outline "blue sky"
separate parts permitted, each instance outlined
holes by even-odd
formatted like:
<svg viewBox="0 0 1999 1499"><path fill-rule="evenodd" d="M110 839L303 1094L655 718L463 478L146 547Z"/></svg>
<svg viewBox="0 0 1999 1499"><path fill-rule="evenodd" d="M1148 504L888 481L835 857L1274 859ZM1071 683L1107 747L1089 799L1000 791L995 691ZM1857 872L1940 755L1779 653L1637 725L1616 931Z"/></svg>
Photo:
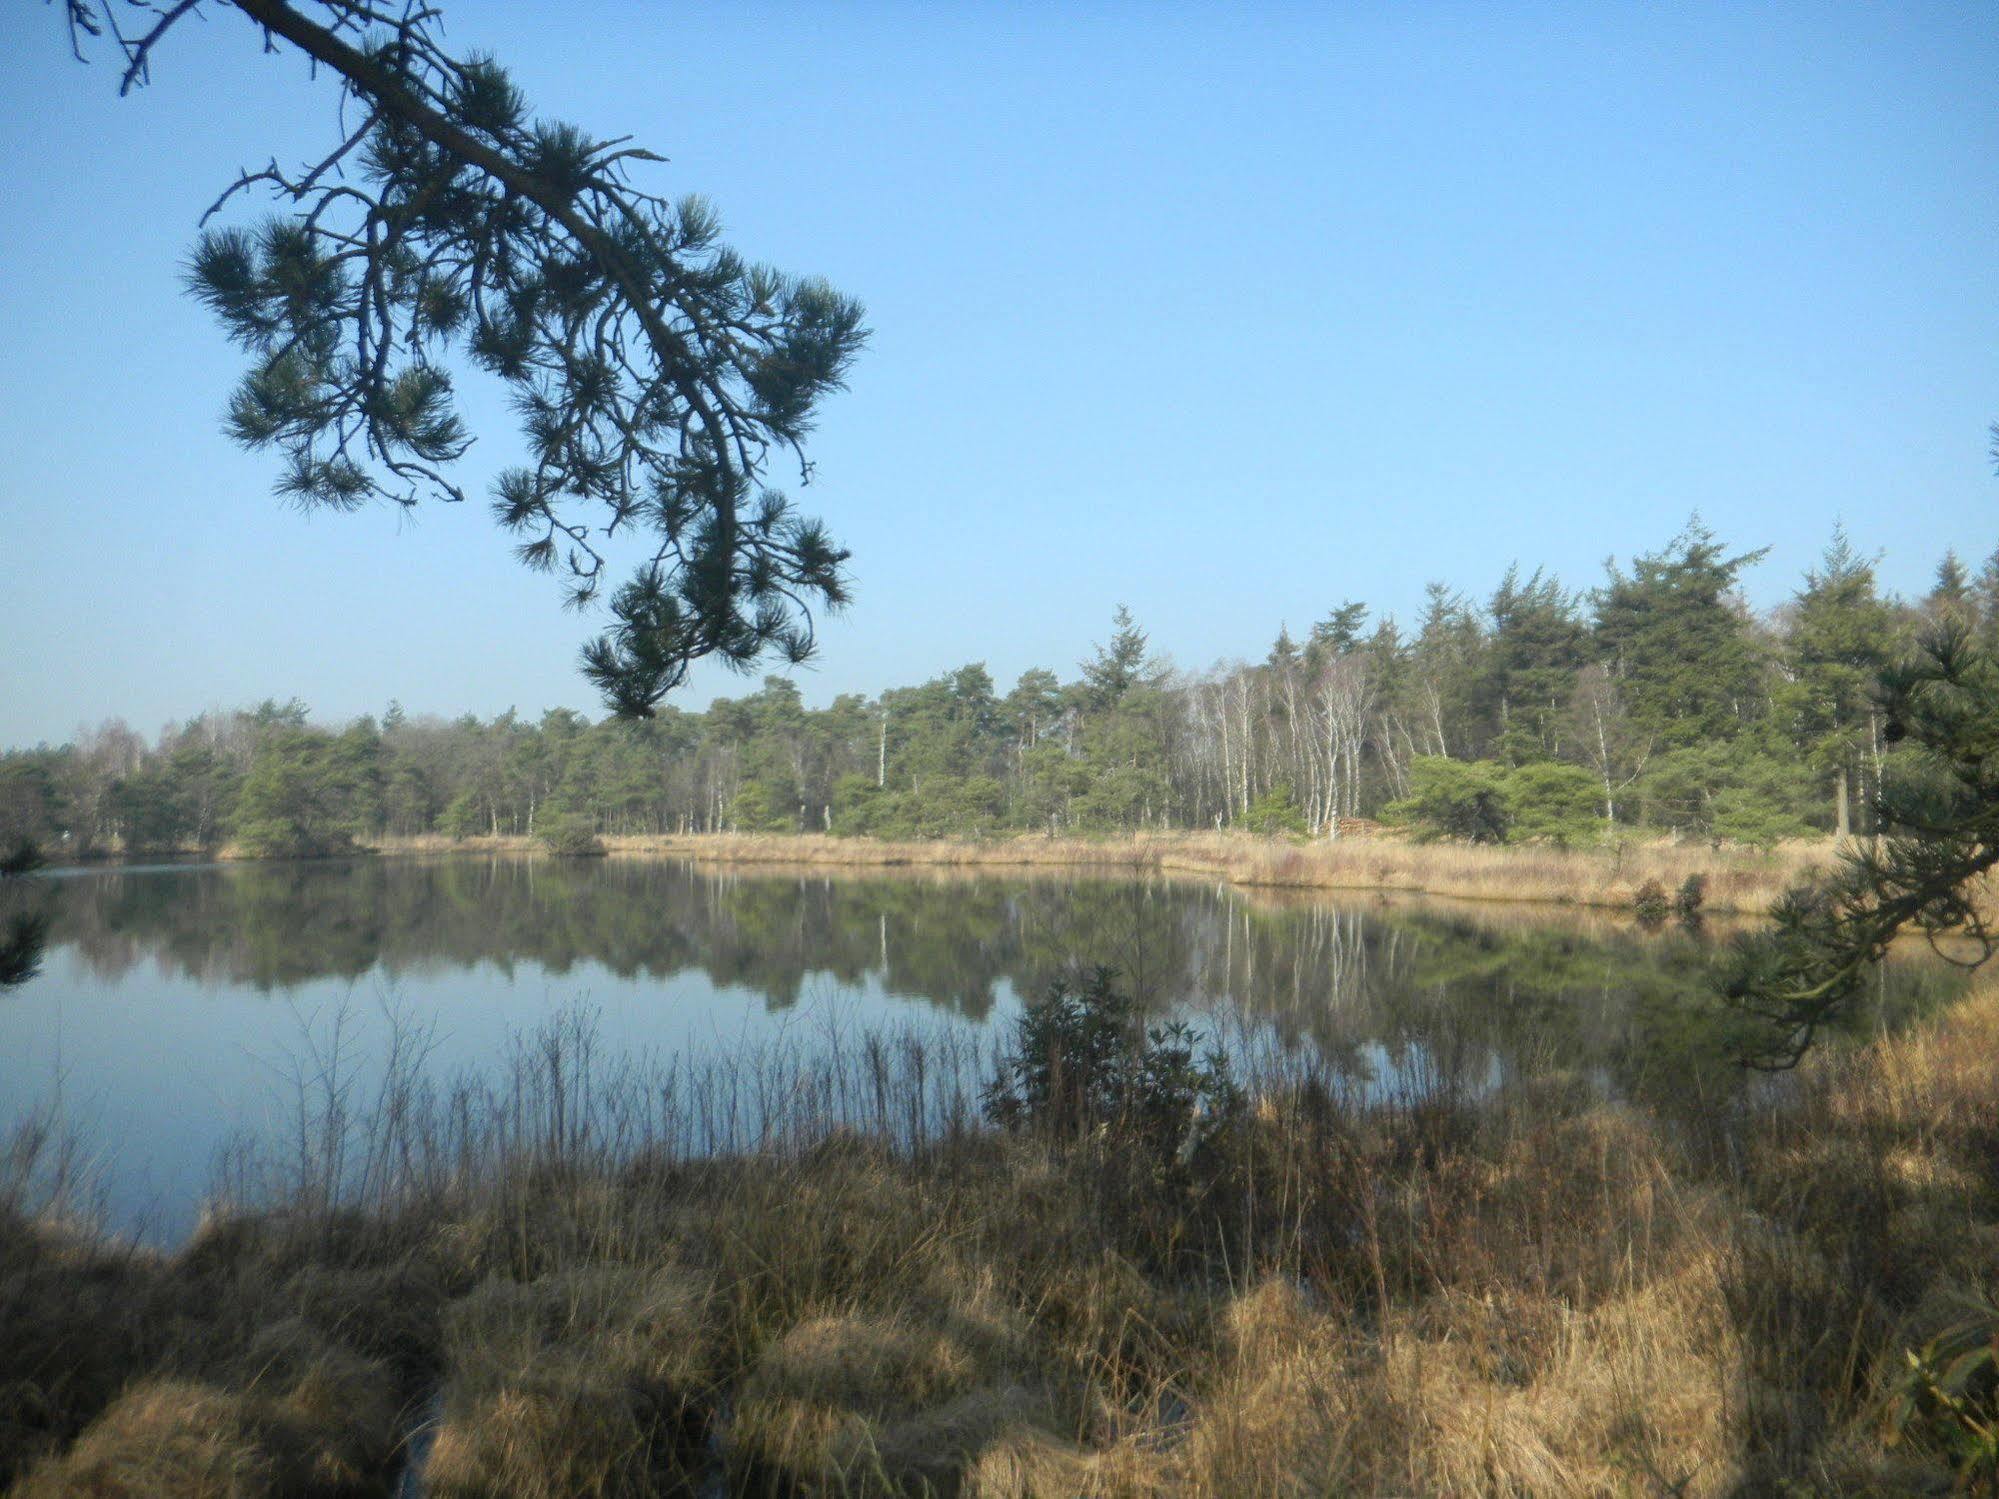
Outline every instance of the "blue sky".
<svg viewBox="0 0 1999 1499"><path fill-rule="evenodd" d="M1263 651L1282 620L1298 631L1346 597L1410 618L1432 577L1483 595L1513 559L1592 585L1607 558L1658 547L1695 508L1729 542L1772 549L1748 581L1757 605L1781 601L1841 519L1896 591L1921 592L1946 546L1978 559L1999 543L1986 425L1999 414L1999 16L1986 6L576 5L452 0L449 36L507 62L538 109L667 154L647 185L710 196L745 254L829 279L867 303L875 339L811 445L819 476L801 496L855 552L856 601L800 684L815 703L985 660L1003 686L1032 664L1070 672L1122 600L1182 667ZM56 740L114 713L144 732L203 708L299 694L330 720L400 701L418 713L598 706L574 666L591 621L563 612L551 581L522 573L480 505L303 518L270 497L271 460L232 449L217 424L239 360L177 280L199 213L241 165L305 157L332 130L331 91L292 56L263 56L242 17L218 6L163 49L152 88L119 101L110 60L71 62L56 7L20 6L0 61L0 390L1 744ZM480 420L467 487L510 459L505 421ZM755 684L709 670L682 698L690 707Z"/></svg>

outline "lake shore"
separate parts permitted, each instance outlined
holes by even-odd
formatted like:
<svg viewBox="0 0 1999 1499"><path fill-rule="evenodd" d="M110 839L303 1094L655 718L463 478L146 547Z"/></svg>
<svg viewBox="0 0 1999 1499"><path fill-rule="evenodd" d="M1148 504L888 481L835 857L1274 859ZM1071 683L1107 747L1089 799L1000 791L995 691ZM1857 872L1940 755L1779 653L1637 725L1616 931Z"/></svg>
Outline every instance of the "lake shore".
<svg viewBox="0 0 1999 1499"><path fill-rule="evenodd" d="M608 1156L565 1123L587 1088L574 1056L527 1058L515 1130L457 1142L456 1160L408 1161L363 1201L343 1201L311 1177L265 1212L221 1214L171 1255L118 1249L77 1232L15 1188L0 1196L0 1389L0 1482L17 1494L386 1494L423 1428L426 1491L435 1495L693 1492L983 1496L1502 1493L1578 1496L1652 1488L1680 1494L1943 1492L1951 1469L1927 1428L1889 1447L1881 1421L1912 1350L1964 1315L1951 1298L1989 1269L1999 1198L1988 1162L1999 1119L1989 1060L1999 1042L1999 986L1989 982L1949 1012L1899 1035L1809 1059L1788 1101L1749 1105L1724 1139L1600 1099L1581 1079L1551 1073L1493 1105L1460 1099L1357 1112L1307 1082L1258 1088L1234 1132L1183 1160L1125 1135L1004 1133L970 1122L916 1149L876 1130L801 1131L750 1155L694 1162Z"/></svg>
<svg viewBox="0 0 1999 1499"><path fill-rule="evenodd" d="M611 857L673 857L713 863L841 868L1058 869L1169 874L1218 879L1247 888L1424 894L1464 900L1520 902L1628 909L1641 886L1656 882L1669 897L1693 874L1705 879L1704 910L1724 914L1759 915L1792 883L1835 858L1833 840L1785 844L1772 851L1657 842L1627 844L1621 851L1425 843L1380 836L1310 843L1222 833L1165 833L1099 840L1032 836L976 841L894 841L829 836L731 834L602 838ZM384 838L372 847L381 854L537 853L540 846L526 837L449 837Z"/></svg>

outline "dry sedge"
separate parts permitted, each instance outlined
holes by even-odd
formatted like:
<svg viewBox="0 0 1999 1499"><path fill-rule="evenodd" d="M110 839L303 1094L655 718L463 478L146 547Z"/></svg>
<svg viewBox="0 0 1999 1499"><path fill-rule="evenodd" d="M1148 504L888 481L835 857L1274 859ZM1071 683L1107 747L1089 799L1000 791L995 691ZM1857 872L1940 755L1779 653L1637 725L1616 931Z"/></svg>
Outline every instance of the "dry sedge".
<svg viewBox="0 0 1999 1499"><path fill-rule="evenodd" d="M1784 1095L1745 1100L1721 1132L1605 1103L1579 1081L1550 1078L1493 1099L1369 1111L1298 1083L1264 1094L1227 1147L1179 1176L1093 1135L1066 1141L965 1129L912 1148L825 1130L818 1142L705 1161L601 1156L539 1124L469 1156L360 1212L293 1211L218 1222L170 1258L116 1254L13 1215L0 1236L0 1351L7 1377L0 1455L20 1494L301 1495L385 1492L420 1411L436 1415L425 1490L436 1495L892 1494L1061 1499L1077 1496L1538 1495L1943 1492L1954 1479L1948 1454L1922 1429L1887 1447L1881 1413L1910 1350L1950 1323L1958 1291L1990 1286L1999 1260L1999 1098L1990 1084L1999 988L1989 985L1929 1024L1848 1052L1817 1055Z"/></svg>

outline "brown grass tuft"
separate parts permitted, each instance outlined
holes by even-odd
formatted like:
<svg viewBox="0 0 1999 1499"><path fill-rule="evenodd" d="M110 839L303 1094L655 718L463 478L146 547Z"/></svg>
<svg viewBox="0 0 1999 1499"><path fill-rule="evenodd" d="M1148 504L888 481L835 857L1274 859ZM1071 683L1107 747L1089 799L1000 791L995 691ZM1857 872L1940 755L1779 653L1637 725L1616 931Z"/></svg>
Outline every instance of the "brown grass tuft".
<svg viewBox="0 0 1999 1499"><path fill-rule="evenodd" d="M644 1494L685 1481L707 1425L715 1375L707 1283L674 1268L654 1273L607 1265L555 1274L529 1285L492 1280L452 1305L446 1315L445 1352L450 1373L443 1390L443 1409L425 1473L427 1489L440 1496L535 1496Z"/></svg>

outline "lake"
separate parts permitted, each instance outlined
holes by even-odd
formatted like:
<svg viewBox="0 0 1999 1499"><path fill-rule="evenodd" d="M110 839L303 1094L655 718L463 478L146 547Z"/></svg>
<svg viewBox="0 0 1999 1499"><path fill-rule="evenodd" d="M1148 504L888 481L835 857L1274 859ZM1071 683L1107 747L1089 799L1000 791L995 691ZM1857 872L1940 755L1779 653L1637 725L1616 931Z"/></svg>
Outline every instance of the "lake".
<svg viewBox="0 0 1999 1499"><path fill-rule="evenodd" d="M1720 938L1710 931L1644 931L1622 916L1348 896L1269 896L1205 882L1089 875L826 872L633 859L561 860L462 856L289 864L129 867L56 872L45 881L56 924L42 974L0 1001L0 1121L48 1107L90 1148L109 1226L160 1243L184 1237L231 1142L279 1138L294 1125L303 1082L351 1076L363 1101L369 1070L397 1037L419 1036L432 1074L488 1074L552 1017L583 1018L599 1054L691 1063L822 1046L883 1029L912 1030L965 1051L992 1047L1026 997L1085 964L1115 965L1147 1007L1269 1056L1311 1054L1366 1100L1491 1091L1512 1080L1561 1073L1662 1109L1729 1097L1742 1078L1727 1062L1705 969ZM1883 973L1881 1017L1905 1016L1954 994L1960 979L1938 963L1901 960Z"/></svg>

